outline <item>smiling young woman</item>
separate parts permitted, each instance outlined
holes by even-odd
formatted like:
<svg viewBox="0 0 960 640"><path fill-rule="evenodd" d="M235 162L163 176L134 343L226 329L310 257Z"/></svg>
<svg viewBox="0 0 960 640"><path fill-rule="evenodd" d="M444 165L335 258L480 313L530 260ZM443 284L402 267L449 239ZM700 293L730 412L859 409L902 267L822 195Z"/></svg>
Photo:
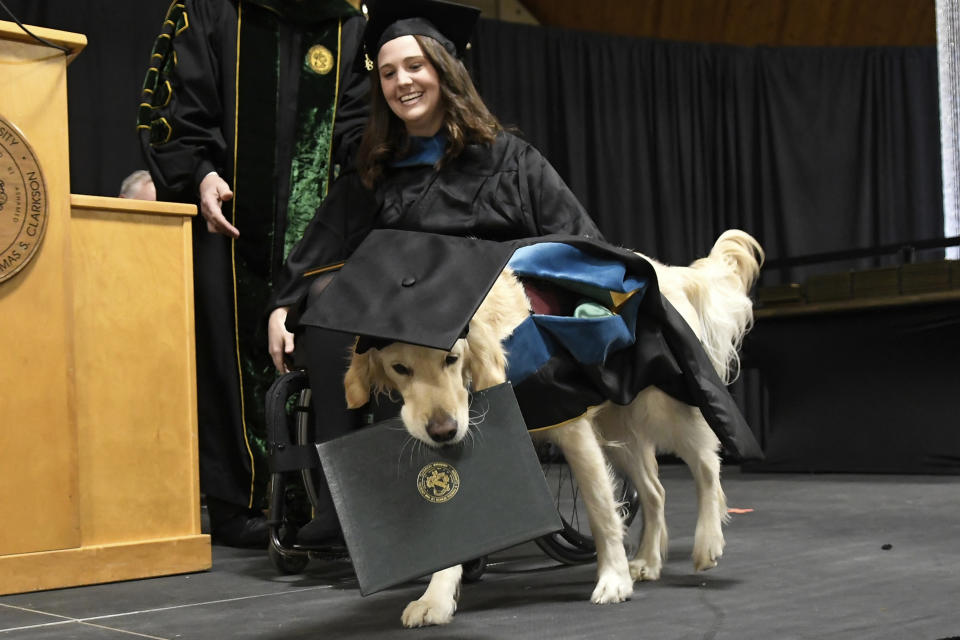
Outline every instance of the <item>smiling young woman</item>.
<svg viewBox="0 0 960 640"><path fill-rule="evenodd" d="M277 370L286 371L295 340L286 327L287 310L306 296L315 274L336 271L330 266L345 260L373 228L395 228L500 241L553 234L570 234L602 239L602 235L567 185L538 150L503 128L481 99L460 57L465 51L479 12L476 8L435 0L393 0L375 4L363 37L371 87L369 116L353 169L345 170L286 261L284 272L275 282L268 328L268 347ZM316 393L320 385L311 383Z"/></svg>

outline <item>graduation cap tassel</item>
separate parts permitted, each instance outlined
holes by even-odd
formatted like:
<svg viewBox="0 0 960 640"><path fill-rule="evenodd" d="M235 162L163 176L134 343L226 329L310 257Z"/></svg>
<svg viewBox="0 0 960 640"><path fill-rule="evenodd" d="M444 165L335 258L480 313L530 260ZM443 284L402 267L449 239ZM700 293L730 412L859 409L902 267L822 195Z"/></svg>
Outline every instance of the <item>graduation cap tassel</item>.
<svg viewBox="0 0 960 640"><path fill-rule="evenodd" d="M367 71L372 71L374 67L373 61L370 59L365 43L364 45L364 65ZM361 11L365 19L369 22L369 10L366 2L361 3Z"/></svg>

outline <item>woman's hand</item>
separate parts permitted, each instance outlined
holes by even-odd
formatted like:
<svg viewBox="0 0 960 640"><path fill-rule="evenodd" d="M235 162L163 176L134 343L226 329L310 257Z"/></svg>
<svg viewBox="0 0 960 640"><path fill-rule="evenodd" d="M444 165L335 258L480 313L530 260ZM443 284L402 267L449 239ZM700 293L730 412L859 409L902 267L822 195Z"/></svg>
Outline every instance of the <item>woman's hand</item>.
<svg viewBox="0 0 960 640"><path fill-rule="evenodd" d="M268 350L276 369L280 373L285 373L290 370L285 357L294 352L294 335L286 329L285 323L290 307L282 306L273 310L268 319Z"/></svg>
<svg viewBox="0 0 960 640"><path fill-rule="evenodd" d="M205 176L199 186L200 211L205 221L209 232L221 234L234 239L240 235L238 229L228 222L222 212L222 202L233 199L233 193L227 183L214 171Z"/></svg>

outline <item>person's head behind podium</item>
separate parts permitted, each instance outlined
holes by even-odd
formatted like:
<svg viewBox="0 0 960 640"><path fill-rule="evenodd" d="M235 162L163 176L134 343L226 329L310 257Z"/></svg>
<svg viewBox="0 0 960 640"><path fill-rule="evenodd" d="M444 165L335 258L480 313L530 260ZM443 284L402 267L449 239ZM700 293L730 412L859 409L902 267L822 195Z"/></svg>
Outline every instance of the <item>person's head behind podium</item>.
<svg viewBox="0 0 960 640"><path fill-rule="evenodd" d="M382 174L384 166L408 152L411 137L429 138L439 134L445 136L445 152L439 167L458 156L467 144L492 143L502 127L483 102L476 90L468 72L459 57L466 49L479 13L476 8L435 0L381 0L371 7L370 19L364 34L364 45L371 82L371 105L370 114L358 154L358 168L365 184L371 188Z"/></svg>
<svg viewBox="0 0 960 640"><path fill-rule="evenodd" d="M123 198L156 201L156 189L149 172L145 170L137 170L130 174L122 181L118 197Z"/></svg>

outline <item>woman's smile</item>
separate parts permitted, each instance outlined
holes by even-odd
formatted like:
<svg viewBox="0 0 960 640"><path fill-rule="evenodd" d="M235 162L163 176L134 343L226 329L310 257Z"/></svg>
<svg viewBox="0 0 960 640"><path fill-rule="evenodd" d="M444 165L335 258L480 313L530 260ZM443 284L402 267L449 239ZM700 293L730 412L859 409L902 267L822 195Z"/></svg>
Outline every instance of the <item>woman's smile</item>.
<svg viewBox="0 0 960 640"><path fill-rule="evenodd" d="M421 97L424 93L421 91L417 91L401 96L400 101L405 104L409 104Z"/></svg>

